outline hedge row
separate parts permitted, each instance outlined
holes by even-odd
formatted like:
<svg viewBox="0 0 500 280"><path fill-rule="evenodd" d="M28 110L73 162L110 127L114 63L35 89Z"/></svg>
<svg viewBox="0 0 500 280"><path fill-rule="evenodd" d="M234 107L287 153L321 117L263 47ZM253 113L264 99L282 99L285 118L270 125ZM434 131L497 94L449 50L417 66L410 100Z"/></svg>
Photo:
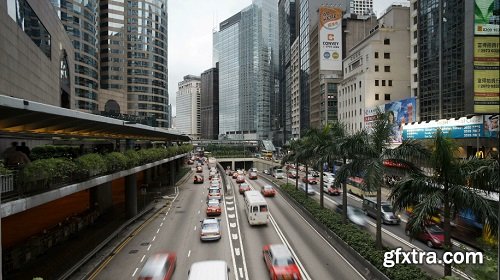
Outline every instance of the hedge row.
<svg viewBox="0 0 500 280"><path fill-rule="evenodd" d="M104 155L93 153L84 155L73 160L64 158L51 158L32 161L19 171L18 182L21 186L27 187L31 185L36 185L39 187L48 187L54 184L58 184L85 179L94 176L108 174L164 159L180 154L186 153L192 150L192 145L185 145L165 148L157 148L138 150L140 151L129 150L124 153L114 152Z"/></svg>
<svg viewBox="0 0 500 280"><path fill-rule="evenodd" d="M321 223L326 226L364 258L371 263L384 274L391 279L396 280L420 279L425 280L433 278L414 265L404 265L398 264L390 268L383 267L384 256L384 252L392 250L388 248L382 251L377 250L373 239L370 234L358 228L351 224L343 224L341 215L326 208L321 208L319 204L316 200L306 197L303 191L296 190L294 185L287 184L280 187L295 200L302 205Z"/></svg>
<svg viewBox="0 0 500 280"><path fill-rule="evenodd" d="M74 158L80 155L80 146L66 146L44 145L35 147L31 150L30 156L32 160L48 159L53 158Z"/></svg>

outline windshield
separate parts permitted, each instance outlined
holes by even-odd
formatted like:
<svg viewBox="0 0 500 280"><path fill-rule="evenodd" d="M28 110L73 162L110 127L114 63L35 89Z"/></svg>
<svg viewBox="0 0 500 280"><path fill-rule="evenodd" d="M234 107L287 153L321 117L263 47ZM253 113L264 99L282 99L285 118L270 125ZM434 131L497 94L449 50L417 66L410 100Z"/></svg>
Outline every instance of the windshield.
<svg viewBox="0 0 500 280"><path fill-rule="evenodd" d="M210 188L209 193L214 194L215 193L219 193L219 189L211 189Z"/></svg>
<svg viewBox="0 0 500 280"><path fill-rule="evenodd" d="M382 212L386 212L390 213L394 211L393 210L391 206L389 205L382 205Z"/></svg>
<svg viewBox="0 0 500 280"><path fill-rule="evenodd" d="M435 225L434 225L426 227L431 234L443 234L444 232L441 228Z"/></svg>
<svg viewBox="0 0 500 280"><path fill-rule="evenodd" d="M202 228L204 230L218 230L218 225L215 223L207 223L209 224L204 224Z"/></svg>
<svg viewBox="0 0 500 280"><path fill-rule="evenodd" d="M264 186L264 189L267 190L273 190L273 187L271 186Z"/></svg>
<svg viewBox="0 0 500 280"><path fill-rule="evenodd" d="M213 206L211 207L215 206L219 206L219 202L215 200L214 201L210 201L208 202L208 206Z"/></svg>
<svg viewBox="0 0 500 280"><path fill-rule="evenodd" d="M274 265L277 266L285 266L294 264L294 260L291 258L276 258L278 259L274 259Z"/></svg>

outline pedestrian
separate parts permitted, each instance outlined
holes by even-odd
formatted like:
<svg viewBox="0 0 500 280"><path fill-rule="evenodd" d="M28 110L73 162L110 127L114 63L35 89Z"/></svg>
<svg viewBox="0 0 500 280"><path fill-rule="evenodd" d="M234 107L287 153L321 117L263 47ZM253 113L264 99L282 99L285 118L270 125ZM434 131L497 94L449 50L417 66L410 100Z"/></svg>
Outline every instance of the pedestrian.
<svg viewBox="0 0 500 280"><path fill-rule="evenodd" d="M14 168L18 168L30 162L30 159L22 152L18 150L18 143L16 142L12 142L10 148L6 149L6 150L3 155L5 159L5 164L7 167Z"/></svg>
<svg viewBox="0 0 500 280"><path fill-rule="evenodd" d="M23 152L27 157L31 159L30 154L30 149L26 144L25 142L21 142L21 146L17 146L17 151Z"/></svg>

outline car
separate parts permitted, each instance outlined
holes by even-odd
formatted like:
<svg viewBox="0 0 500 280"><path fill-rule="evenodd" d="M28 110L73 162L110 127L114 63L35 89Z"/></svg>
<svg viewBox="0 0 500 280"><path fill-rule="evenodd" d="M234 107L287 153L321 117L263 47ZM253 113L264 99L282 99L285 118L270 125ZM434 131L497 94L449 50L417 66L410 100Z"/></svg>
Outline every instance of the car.
<svg viewBox="0 0 500 280"><path fill-rule="evenodd" d="M214 176L216 173L211 171L209 173L209 180L211 180Z"/></svg>
<svg viewBox="0 0 500 280"><path fill-rule="evenodd" d="M311 185L309 184L307 187L307 195L314 195L315 193L315 192ZM298 188L303 191L306 192L306 185L308 184L304 183L299 183L299 184Z"/></svg>
<svg viewBox="0 0 500 280"><path fill-rule="evenodd" d="M341 194L341 193L340 189L332 184L326 183L324 183L323 187L323 191L332 196L336 196Z"/></svg>
<svg viewBox="0 0 500 280"><path fill-rule="evenodd" d="M235 170L232 174L232 178L235 179L239 176L237 172Z"/></svg>
<svg viewBox="0 0 500 280"><path fill-rule="evenodd" d="M270 185L266 185L261 187L261 192L264 197L274 197L276 193L276 190Z"/></svg>
<svg viewBox="0 0 500 280"><path fill-rule="evenodd" d="M256 178L257 180L257 176L258 177L256 172L250 172L249 175L249 179L255 180Z"/></svg>
<svg viewBox="0 0 500 280"><path fill-rule="evenodd" d="M297 179L295 178L300 178L300 177L296 171L294 170L292 170L288 172L288 175L287 173L288 178Z"/></svg>
<svg viewBox="0 0 500 280"><path fill-rule="evenodd" d="M444 244L444 233L443 229L439 226L433 223L429 223L423 226L423 230L415 234L415 238L426 243L427 246L431 248L442 248ZM410 229L408 223L405 228L405 232L407 236L411 236Z"/></svg>
<svg viewBox="0 0 500 280"><path fill-rule="evenodd" d="M243 175L238 175L238 177L236 179L236 183L244 183L245 181L245 176Z"/></svg>
<svg viewBox="0 0 500 280"><path fill-rule="evenodd" d="M172 252L167 252L165 253L158 253L150 256L146 262L139 275L139 280L146 280L155 279L168 280L172 279L172 276L175 269L176 263L176 254Z"/></svg>
<svg viewBox="0 0 500 280"><path fill-rule="evenodd" d="M309 183L310 184L317 184L317 182L316 178L312 177L308 177L307 180ZM306 177L303 177L302 180L302 182L306 183Z"/></svg>
<svg viewBox="0 0 500 280"><path fill-rule="evenodd" d="M283 244L272 244L263 246L263 257L267 267L269 271L269 274L273 280L278 279L295 279L300 280L302 279L301 274L297 265L289 249Z"/></svg>
<svg viewBox="0 0 500 280"><path fill-rule="evenodd" d="M188 159L187 164L190 165L194 164L194 161L193 160L189 160Z"/></svg>
<svg viewBox="0 0 500 280"><path fill-rule="evenodd" d="M210 184L216 185L214 184L220 185L221 182L220 181L218 178L212 178L210 182L212 183Z"/></svg>
<svg viewBox="0 0 500 280"><path fill-rule="evenodd" d="M401 220L394 212L391 204L386 201L382 201L380 210L382 214L381 216L383 224L400 224ZM362 208L366 215L371 217L376 218L377 208L377 201L376 197L364 197L362 204Z"/></svg>
<svg viewBox="0 0 500 280"><path fill-rule="evenodd" d="M353 223L361 227L366 227L367 223L366 218L362 210L358 208L354 207L350 205L347 205L347 218ZM340 214L342 214L343 210L343 204L338 204L335 211Z"/></svg>
<svg viewBox="0 0 500 280"><path fill-rule="evenodd" d="M258 172L257 168L253 167L248 170L249 174L251 172L256 172L257 173Z"/></svg>
<svg viewBox="0 0 500 280"><path fill-rule="evenodd" d="M220 203L220 201L216 199L209 199L207 203L206 215L209 216L217 216L221 215L222 209Z"/></svg>
<svg viewBox="0 0 500 280"><path fill-rule="evenodd" d="M264 169L263 172L265 174L269 175L270 174L268 169Z"/></svg>
<svg viewBox="0 0 500 280"><path fill-rule="evenodd" d="M212 260L208 261L194 262L188 272L188 280L211 280L215 279L220 280L229 280L230 269L226 261L220 260Z"/></svg>
<svg viewBox="0 0 500 280"><path fill-rule="evenodd" d="M210 187L214 187L221 188L221 183L218 181L211 181L210 183Z"/></svg>
<svg viewBox="0 0 500 280"><path fill-rule="evenodd" d="M310 170L308 176L315 177L320 177L320 176L319 172L318 172L314 170Z"/></svg>
<svg viewBox="0 0 500 280"><path fill-rule="evenodd" d="M202 173L203 172L203 168L201 166L197 166L196 169L196 173Z"/></svg>
<svg viewBox="0 0 500 280"><path fill-rule="evenodd" d="M209 241L220 240L221 238L221 234L220 219L216 218L205 218L205 219L201 221L200 232L200 240L203 241Z"/></svg>
<svg viewBox="0 0 500 280"><path fill-rule="evenodd" d="M197 174L193 176L195 177L194 178L193 180L194 184L202 184L204 181L204 177L202 175L198 174Z"/></svg>
<svg viewBox="0 0 500 280"><path fill-rule="evenodd" d="M208 191L207 200L214 199L220 200L222 198L221 189L217 187L210 187Z"/></svg>
<svg viewBox="0 0 500 280"><path fill-rule="evenodd" d="M335 175L333 173L329 172L323 172L323 181L328 183L332 183L332 185L335 181Z"/></svg>
<svg viewBox="0 0 500 280"><path fill-rule="evenodd" d="M244 194L246 192L244 191L248 191L251 190L250 185L247 183L242 183L240 184L239 185L239 192L240 194Z"/></svg>

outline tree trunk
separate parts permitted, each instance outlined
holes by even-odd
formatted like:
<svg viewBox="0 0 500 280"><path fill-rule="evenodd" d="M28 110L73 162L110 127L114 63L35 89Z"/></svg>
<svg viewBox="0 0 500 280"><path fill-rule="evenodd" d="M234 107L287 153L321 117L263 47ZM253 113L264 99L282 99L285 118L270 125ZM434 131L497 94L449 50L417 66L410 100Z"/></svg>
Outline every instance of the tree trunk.
<svg viewBox="0 0 500 280"><path fill-rule="evenodd" d="M296 177L295 179L296 183L295 181L296 190L298 190L298 158L295 163L295 167ZM288 174L287 175L288 177Z"/></svg>
<svg viewBox="0 0 500 280"><path fill-rule="evenodd" d="M320 195L320 207L322 208L324 207L324 203L323 199L324 201L323 184L324 184L323 179L323 170L321 167L320 172L320 181L319 185L320 189L319 187Z"/></svg>
<svg viewBox="0 0 500 280"><path fill-rule="evenodd" d="M452 247L451 238L451 234L450 213L450 204L448 194L448 185L449 184L445 183L444 204L444 249L445 253L447 252L451 252ZM452 269L451 264L444 264L444 276L451 276L452 272Z"/></svg>
<svg viewBox="0 0 500 280"><path fill-rule="evenodd" d="M306 183L305 188L305 193L307 198L308 194L308 189L309 185L308 178L308 165L306 162L305 167L305 180L306 178L305 182L306 180L305 185Z"/></svg>
<svg viewBox="0 0 500 280"><path fill-rule="evenodd" d="M346 224L348 223L347 216L347 186L346 181L345 179L342 183L342 202L343 206L342 213L342 220L344 224ZM343 165L347 164L346 163L346 158L343 158Z"/></svg>
<svg viewBox="0 0 500 280"><path fill-rule="evenodd" d="M382 236L381 231L382 223L382 219L381 214L382 216L381 209L381 186L377 186L377 201L376 212L377 210L376 219L376 247L379 251L383 249L382 242Z"/></svg>

